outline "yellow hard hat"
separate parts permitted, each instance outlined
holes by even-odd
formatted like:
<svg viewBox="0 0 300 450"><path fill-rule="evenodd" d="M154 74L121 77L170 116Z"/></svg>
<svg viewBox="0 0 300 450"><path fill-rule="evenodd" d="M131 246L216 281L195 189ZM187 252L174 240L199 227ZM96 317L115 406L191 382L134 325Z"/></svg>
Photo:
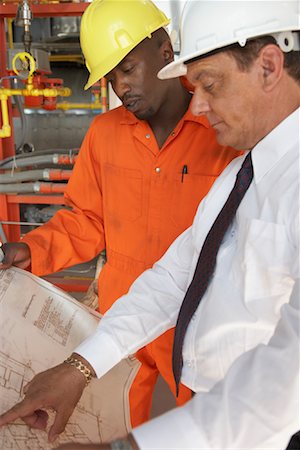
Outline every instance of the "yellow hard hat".
<svg viewBox="0 0 300 450"><path fill-rule="evenodd" d="M90 75L87 83L84 88L87 89L119 64L126 55L135 47L147 37L150 38L152 33L160 28L169 24L169 20L162 11L157 8L150 0L93 0L84 13L81 21L80 38L81 46Z"/></svg>

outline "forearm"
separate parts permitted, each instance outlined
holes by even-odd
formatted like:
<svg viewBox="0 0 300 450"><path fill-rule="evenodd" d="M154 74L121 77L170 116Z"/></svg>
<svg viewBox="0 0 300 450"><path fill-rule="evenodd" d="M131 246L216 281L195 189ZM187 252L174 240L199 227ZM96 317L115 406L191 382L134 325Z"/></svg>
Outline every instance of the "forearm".
<svg viewBox="0 0 300 450"><path fill-rule="evenodd" d="M48 223L25 235L23 241L30 247L31 253L31 269L34 274L41 275L52 273L79 263L90 260L104 248L104 234L102 222L90 217L84 213L62 210L57 213Z"/></svg>

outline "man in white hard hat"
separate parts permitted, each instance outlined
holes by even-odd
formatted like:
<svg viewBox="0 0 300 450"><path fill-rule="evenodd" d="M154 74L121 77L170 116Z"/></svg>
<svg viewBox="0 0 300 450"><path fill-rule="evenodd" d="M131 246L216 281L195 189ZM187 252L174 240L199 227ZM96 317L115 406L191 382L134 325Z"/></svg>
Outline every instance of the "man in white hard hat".
<svg viewBox="0 0 300 450"><path fill-rule="evenodd" d="M162 256L174 239L191 225L200 200L206 195L215 180L232 159L239 155L237 151L217 144L215 132L204 117L195 117L189 110L191 95L178 78L165 81L157 79L157 72L174 59L173 49L166 28L170 20L149 0L94 0L87 8L81 20L80 40L87 67L90 73L86 89L105 76L122 103L119 107L95 118L86 135L65 193L65 200L70 209L61 210L46 224L26 234L20 243L9 243L4 245L5 258L0 268L7 268L12 264L22 268L30 267L34 274L43 276L92 259L106 248L107 261L98 280L99 310L103 315L119 297L126 293L136 278ZM170 330L157 340L139 351L137 356L141 364L130 388L124 391L124 398L129 399L131 425L137 426L149 419L153 392L159 373L175 395L175 387L172 371L172 352L173 330ZM191 398L191 391L183 386L176 404L181 405Z"/></svg>
<svg viewBox="0 0 300 450"><path fill-rule="evenodd" d="M299 17L299 3L295 1L199 1L188 2L182 21L182 52L179 59L160 72L162 78L186 73L195 90L192 106L194 114L205 114L216 130L220 143L250 150L246 155L235 160L228 166L201 203L192 226L175 241L161 260L137 279L127 295L121 298L110 310L94 335L76 349L76 355L93 376L100 377L118 361L177 323L173 351L173 368L177 386L180 380L196 393L191 402L135 429L129 438L104 446L71 445L63 448L82 449L95 448L110 449L286 449L291 436L299 429L299 321L300 317L299 296L299 120L300 116ZM85 376L64 363L36 377L30 384L24 400L0 418L0 426L20 417L31 425L44 425L35 411L47 403L57 411L54 429L57 433L63 428L74 405L85 387ZM52 395L63 391L73 378L73 391L63 400ZM120 323L119 316L126 317L125 323Z"/></svg>

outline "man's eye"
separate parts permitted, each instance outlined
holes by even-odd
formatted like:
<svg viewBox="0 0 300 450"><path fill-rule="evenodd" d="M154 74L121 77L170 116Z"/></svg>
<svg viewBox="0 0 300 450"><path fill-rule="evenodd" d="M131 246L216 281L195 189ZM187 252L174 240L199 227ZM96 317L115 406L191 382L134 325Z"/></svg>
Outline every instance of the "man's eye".
<svg viewBox="0 0 300 450"><path fill-rule="evenodd" d="M210 83L203 86L203 87L206 92L212 92L214 87L214 83Z"/></svg>
<svg viewBox="0 0 300 450"><path fill-rule="evenodd" d="M128 73L133 72L131 71L135 68L132 66L128 66L130 67L125 67L123 70L124 73Z"/></svg>

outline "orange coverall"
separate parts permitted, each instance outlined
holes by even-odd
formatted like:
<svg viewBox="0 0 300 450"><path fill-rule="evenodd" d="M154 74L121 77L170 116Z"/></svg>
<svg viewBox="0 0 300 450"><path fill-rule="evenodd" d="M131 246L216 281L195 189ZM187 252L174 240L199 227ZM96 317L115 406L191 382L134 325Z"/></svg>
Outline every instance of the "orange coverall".
<svg viewBox="0 0 300 450"><path fill-rule="evenodd" d="M214 131L204 117L195 117L188 111L159 150L153 131L145 121L140 121L122 106L95 118L86 135L65 194L66 202L73 210L60 210L48 223L27 234L22 240L30 246L32 258L31 271L38 275L45 275L91 259L105 248L107 253L107 262L99 276L99 308L101 313L105 313L117 298L125 294L135 279L161 257L175 238L191 224L199 202L206 195L216 178L230 161L239 154L235 150L219 146L216 142ZM131 425L136 426L149 418L153 390L159 371L175 393L171 362L173 331L172 329L139 352L138 356L142 364L130 391ZM191 395L189 390L182 386L178 404L184 403Z"/></svg>

